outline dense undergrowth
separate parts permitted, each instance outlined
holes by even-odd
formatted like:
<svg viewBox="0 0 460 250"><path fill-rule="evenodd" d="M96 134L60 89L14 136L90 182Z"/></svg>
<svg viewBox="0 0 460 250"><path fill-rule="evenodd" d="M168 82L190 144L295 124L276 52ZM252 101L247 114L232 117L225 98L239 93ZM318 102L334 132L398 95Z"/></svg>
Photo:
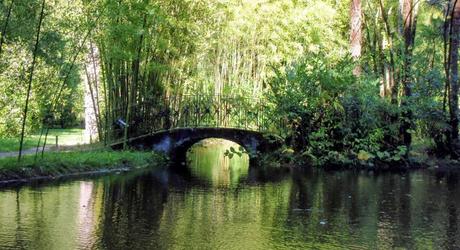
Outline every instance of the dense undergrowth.
<svg viewBox="0 0 460 250"><path fill-rule="evenodd" d="M357 78L352 74L354 65L349 59L343 59L336 61L324 60L324 57L312 55L306 59L288 67L283 71L278 71L276 76L270 81L273 93L270 99L273 103L272 108L273 116L284 120L287 125L285 129L286 147L280 152L284 159L290 161L295 158L295 164L322 167L337 167L360 166L371 167L413 166L417 159L409 154L411 149L404 144L400 132L405 110L399 105L379 96L379 80L372 78ZM418 123L418 131L414 130L409 131L415 138L420 130L431 131L426 138L427 148L435 148L434 140L438 134L433 133L433 126L441 126L442 120L429 115L431 110L427 108L414 112Z"/></svg>

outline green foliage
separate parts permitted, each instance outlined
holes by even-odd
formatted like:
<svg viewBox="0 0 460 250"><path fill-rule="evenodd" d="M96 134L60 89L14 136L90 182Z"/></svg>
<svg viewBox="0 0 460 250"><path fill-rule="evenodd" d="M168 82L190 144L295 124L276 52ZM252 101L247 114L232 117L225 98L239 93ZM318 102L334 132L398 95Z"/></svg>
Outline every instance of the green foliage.
<svg viewBox="0 0 460 250"><path fill-rule="evenodd" d="M296 151L300 152L305 161L316 166L370 164L376 160L390 162L399 162L406 151L397 145L399 128L398 122L388 122L394 117L398 117L399 108L379 97L376 81L371 79L364 79L360 81L352 75L353 63L347 58L337 61L329 60L321 54L310 54L306 59L292 65L272 79L271 84L274 94L269 98L276 103L275 113L285 119L288 125L286 135Z"/></svg>
<svg viewBox="0 0 460 250"><path fill-rule="evenodd" d="M52 125L57 124L66 126L77 125L82 111L82 99L79 73L76 66L72 71L67 81L57 107L53 115L59 122L46 120L54 100L57 96L65 74L70 70L71 61L78 39L77 35L80 30L69 24L79 21L78 10L80 6L77 2L67 3L60 1L50 1L45 7L45 18L42 26L32 86L32 92L26 129L27 133L35 132L43 124ZM27 83L32 61L32 51L34 47L35 38L41 1L35 0L28 1L14 1L10 19L5 34L2 34L4 41L0 58L0 136L16 136L20 131L26 95ZM5 22L5 11L10 5L11 1L1 1L0 6L0 22L2 29Z"/></svg>
<svg viewBox="0 0 460 250"><path fill-rule="evenodd" d="M263 110L263 120L253 117L249 125L260 122L269 130L278 132L288 140L289 153L291 148L313 165L339 164L367 164L404 161L411 148L401 148L401 130L406 130L414 137L428 141L440 152L446 151L450 126L446 109L445 73L443 66L444 48L443 44L444 6L442 1L420 1L415 43L410 52L406 51L399 2L386 0L378 1L362 1L363 32L362 55L357 61L348 58L349 42L349 1L318 0L304 1L281 0L277 1L252 0L182 1L157 0L153 1L60 1L47 1L32 89L32 93L26 129L30 135L43 125L66 127L78 125L82 119L83 107L83 80L88 64L89 47L95 47L99 74L95 79L99 84L100 130L106 130L109 137L130 136L143 132L140 123L164 127L187 124L184 118L193 113L191 107L216 113L210 106L217 106L214 99L199 100L199 105L191 96L196 94L231 95L233 99L225 104L231 108L242 104L253 114ZM0 136L5 137L16 136L19 132L30 68L34 39L41 0L16 1L5 34L0 63ZM5 24L11 0L0 3L0 27ZM111 125L119 117L129 124L129 129L113 132ZM235 111L227 125L234 126L243 122ZM358 79L351 73L358 64L362 70ZM379 89L387 91L386 85L392 92L383 98L379 97ZM151 117L158 113L167 113L165 121ZM202 119L209 124L218 123L211 115ZM403 88L407 84L412 94L407 97ZM62 85L62 97L54 102ZM230 149L229 155L240 151ZM78 55L74 65L73 56Z"/></svg>
<svg viewBox="0 0 460 250"><path fill-rule="evenodd" d="M242 157L244 153L245 154L249 155L249 154L245 149L244 147L240 146L236 149L233 147L231 147L224 152L224 156L229 157L231 160L235 154L236 155L239 157Z"/></svg>

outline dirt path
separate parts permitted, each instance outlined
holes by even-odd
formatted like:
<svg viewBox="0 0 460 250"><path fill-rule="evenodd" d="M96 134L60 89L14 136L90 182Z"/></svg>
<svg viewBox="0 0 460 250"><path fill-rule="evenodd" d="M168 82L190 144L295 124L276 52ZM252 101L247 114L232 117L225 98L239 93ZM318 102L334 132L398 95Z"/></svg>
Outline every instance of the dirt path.
<svg viewBox="0 0 460 250"><path fill-rule="evenodd" d="M12 152L0 152L0 158L12 157L16 157L18 156L18 152L16 151ZM22 151L22 155L28 155L35 154L36 150L36 148L30 148L32 149L27 149ZM53 146L46 146L45 149L45 151L50 151L54 150L55 147ZM39 149L39 152L41 152L41 146Z"/></svg>

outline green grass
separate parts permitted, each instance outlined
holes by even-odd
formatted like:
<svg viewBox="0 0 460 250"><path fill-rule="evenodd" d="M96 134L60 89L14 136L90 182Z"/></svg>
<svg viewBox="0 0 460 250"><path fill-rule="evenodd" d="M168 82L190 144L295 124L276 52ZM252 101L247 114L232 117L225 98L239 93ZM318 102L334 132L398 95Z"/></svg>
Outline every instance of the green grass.
<svg viewBox="0 0 460 250"><path fill-rule="evenodd" d="M8 152L17 151L19 147L19 139L17 138L0 138L0 152ZM24 140L24 149L27 149L35 147L37 145L37 141L31 138L28 138Z"/></svg>
<svg viewBox="0 0 460 250"><path fill-rule="evenodd" d="M0 180L5 180L24 179L36 177L53 177L76 173L103 170L110 170L124 168L138 168L150 166L157 166L165 163L165 161L160 155L150 152L113 151L99 151L65 152L51 152L45 153L43 159L39 157L35 162L34 154L25 156L19 164L16 157L11 157L0 159Z"/></svg>
<svg viewBox="0 0 460 250"><path fill-rule="evenodd" d="M61 146L66 146L77 145L86 143L84 136L84 129L50 129L47 141L47 145L51 146L56 144L56 135L58 138L58 144ZM17 138L0 138L0 152L11 152L19 150L19 137ZM26 137L25 136L24 143L24 149L28 149L36 147L40 136L40 130L39 132ZM42 144L44 138L42 138Z"/></svg>

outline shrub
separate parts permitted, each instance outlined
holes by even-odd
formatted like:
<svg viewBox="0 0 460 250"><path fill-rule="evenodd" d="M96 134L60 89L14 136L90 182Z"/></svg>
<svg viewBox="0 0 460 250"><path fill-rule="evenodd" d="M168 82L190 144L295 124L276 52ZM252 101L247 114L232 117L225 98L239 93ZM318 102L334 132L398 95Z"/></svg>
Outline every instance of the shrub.
<svg viewBox="0 0 460 250"><path fill-rule="evenodd" d="M338 165L352 165L363 164L371 166L377 161L392 162L402 161L408 150L399 144L400 108L379 96L379 81L374 79L363 79L359 80L351 73L354 65L348 58L336 61L328 60L319 55L298 62L286 68L283 72L277 70L276 75L270 82L274 94L268 98L274 103L272 112L276 118L285 120L287 124L285 133L288 143L299 153L304 161L315 166Z"/></svg>

